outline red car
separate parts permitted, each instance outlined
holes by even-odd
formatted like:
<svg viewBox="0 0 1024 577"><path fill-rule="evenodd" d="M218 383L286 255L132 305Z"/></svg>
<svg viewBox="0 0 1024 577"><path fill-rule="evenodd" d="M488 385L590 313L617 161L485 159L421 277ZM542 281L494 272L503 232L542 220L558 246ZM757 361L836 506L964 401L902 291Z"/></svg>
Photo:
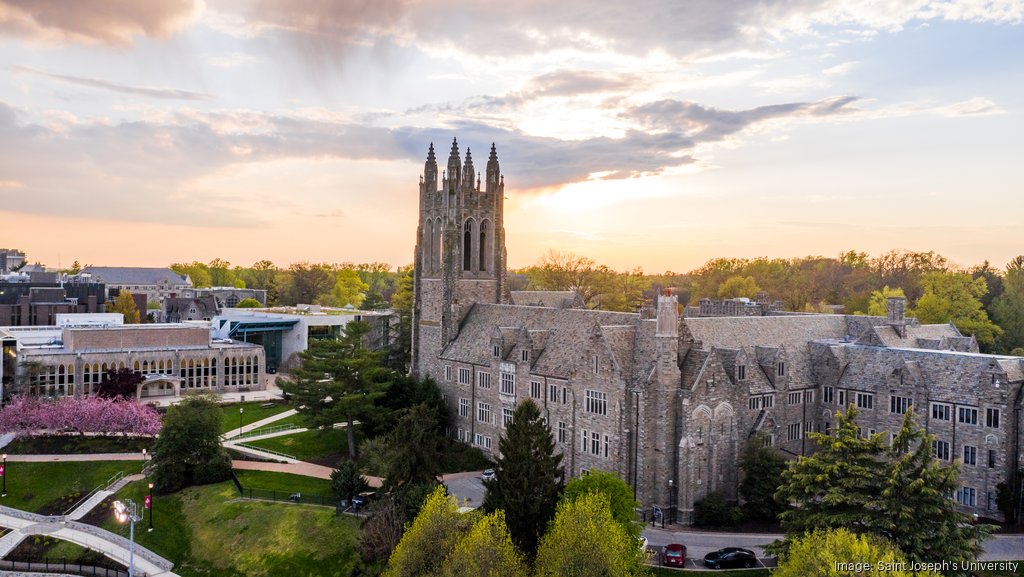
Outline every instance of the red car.
<svg viewBox="0 0 1024 577"><path fill-rule="evenodd" d="M686 558L686 546L678 543L674 543L665 546L662 556L662 563L664 566L675 567L684 567Z"/></svg>

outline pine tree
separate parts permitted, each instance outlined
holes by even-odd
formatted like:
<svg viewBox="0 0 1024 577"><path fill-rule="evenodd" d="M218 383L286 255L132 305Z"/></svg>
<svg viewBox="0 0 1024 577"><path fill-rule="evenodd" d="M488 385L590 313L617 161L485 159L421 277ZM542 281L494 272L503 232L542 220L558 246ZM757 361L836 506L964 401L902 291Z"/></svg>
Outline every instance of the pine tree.
<svg viewBox="0 0 1024 577"><path fill-rule="evenodd" d="M743 507L748 518L774 521L786 509L785 504L776 500L774 496L779 487L779 483L786 468L786 462L778 450L770 446L765 446L763 436L759 434L749 439L739 464L744 473L744 477L740 484L739 491L744 500Z"/></svg>
<svg viewBox="0 0 1024 577"><path fill-rule="evenodd" d="M486 511L504 510L509 530L515 543L527 556L532 557L537 549L538 539L553 516L562 486L563 469L560 465L562 456L554 453L555 444L549 427L544 423L537 405L528 398L516 408L506 433L499 442L501 456L497 460L495 480L488 482L483 507Z"/></svg>
<svg viewBox="0 0 1024 577"><path fill-rule="evenodd" d="M883 517L877 532L897 545L910 560L919 562L948 561L961 563L976 559L981 550L981 543L991 531L992 525L972 525L970 516L957 510L955 501L950 497L958 487L959 465L944 466L933 455L932 443L934 437L926 434L917 424L912 409L905 414L902 426L888 451L888 471L881 494L880 508Z"/></svg>
<svg viewBox="0 0 1024 577"><path fill-rule="evenodd" d="M776 495L782 502L792 504L791 508L779 515L787 535L804 533L818 529L846 528L858 533L868 531L880 524L878 507L873 501L880 495L885 472L884 465L880 458L882 454L882 440L879 434L864 438L855 422L858 411L851 405L845 413L837 413L837 428L832 436L815 433L807 434L819 447L818 451L791 464L783 475L783 483Z"/></svg>

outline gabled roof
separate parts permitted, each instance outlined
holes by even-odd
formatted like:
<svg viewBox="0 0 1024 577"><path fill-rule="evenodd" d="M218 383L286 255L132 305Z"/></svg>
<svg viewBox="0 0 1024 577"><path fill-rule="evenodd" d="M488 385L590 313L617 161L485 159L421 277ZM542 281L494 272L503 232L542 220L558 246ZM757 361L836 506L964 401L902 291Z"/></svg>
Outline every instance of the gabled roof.
<svg viewBox="0 0 1024 577"><path fill-rule="evenodd" d="M962 340L966 338L958 331L953 324L941 324L917 325L909 324L905 326L904 331L905 336L901 336L892 326L884 325L875 326L870 329L874 334L870 342L865 341L861 344L877 344L891 348L922 348L938 350L963 350L970 353L969 348L965 349Z"/></svg>
<svg viewBox="0 0 1024 577"><path fill-rule="evenodd" d="M440 356L444 360L489 366L493 359L491 338L495 336L511 336L524 328L534 335L534 330L547 332L546 339L534 340L534 344L543 344L543 348L533 366L533 373L567 379L573 370L580 365L582 351L592 348L591 341L596 326L621 367L632 367L632 345L626 345L631 340L618 328L603 328L627 326L640 322L637 314L578 309L568 309L477 303L462 322L459 335L445 347Z"/></svg>
<svg viewBox="0 0 1024 577"><path fill-rule="evenodd" d="M173 285L192 285L185 278L168 268L120 267L88 267L81 272L90 273L97 281L109 284L125 284L146 285L157 284L161 281L165 281Z"/></svg>
<svg viewBox="0 0 1024 577"><path fill-rule="evenodd" d="M573 291L510 291L511 300L513 305L558 308L582 308L583 304L582 300L577 292Z"/></svg>

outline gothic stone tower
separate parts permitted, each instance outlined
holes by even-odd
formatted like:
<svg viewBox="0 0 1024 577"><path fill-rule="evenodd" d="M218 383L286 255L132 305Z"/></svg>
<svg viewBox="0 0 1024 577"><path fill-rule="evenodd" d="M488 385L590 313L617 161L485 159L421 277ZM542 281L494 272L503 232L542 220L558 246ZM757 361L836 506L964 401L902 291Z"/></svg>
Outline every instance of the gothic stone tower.
<svg viewBox="0 0 1024 577"><path fill-rule="evenodd" d="M419 213L415 259L412 360L412 374L440 376L430 368L436 364L438 354L458 333L459 324L474 303L499 303L504 301L506 255L503 222L503 181L494 144L491 148L482 187L479 173L475 172L471 152L467 147L464 163L460 158L457 141L453 139L450 155L438 188L438 169L432 142L429 149L423 175L420 180Z"/></svg>

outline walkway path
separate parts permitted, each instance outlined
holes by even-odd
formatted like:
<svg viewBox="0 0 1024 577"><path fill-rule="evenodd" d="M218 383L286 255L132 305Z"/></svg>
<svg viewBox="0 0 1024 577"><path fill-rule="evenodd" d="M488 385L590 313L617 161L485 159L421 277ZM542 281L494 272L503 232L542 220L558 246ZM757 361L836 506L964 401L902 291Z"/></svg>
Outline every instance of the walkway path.
<svg viewBox="0 0 1024 577"><path fill-rule="evenodd" d="M288 410L237 428L228 431L222 434L221 438L227 440L238 436L243 433L252 431L269 425L277 421L282 420L298 413L295 409ZM293 428L292 432L296 432Z"/></svg>

